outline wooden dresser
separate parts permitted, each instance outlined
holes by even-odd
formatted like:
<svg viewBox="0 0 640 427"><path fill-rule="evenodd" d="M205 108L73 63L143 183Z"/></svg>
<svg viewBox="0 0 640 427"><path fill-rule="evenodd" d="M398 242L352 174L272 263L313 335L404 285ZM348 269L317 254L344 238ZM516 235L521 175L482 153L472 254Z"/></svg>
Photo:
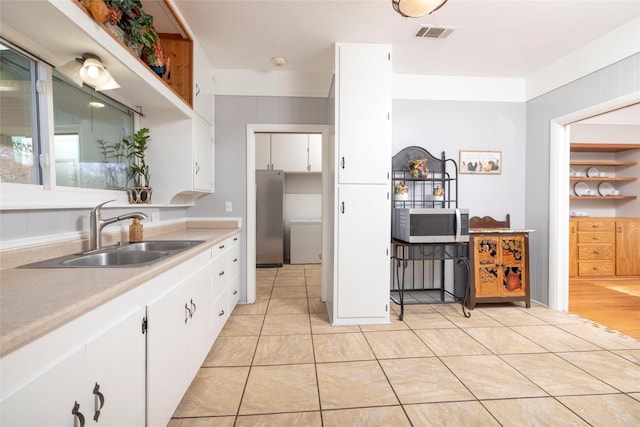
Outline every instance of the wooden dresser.
<svg viewBox="0 0 640 427"><path fill-rule="evenodd" d="M570 254L569 267L569 275L573 277L622 276L640 276L640 218L602 218L580 217L570 219L569 250Z"/></svg>

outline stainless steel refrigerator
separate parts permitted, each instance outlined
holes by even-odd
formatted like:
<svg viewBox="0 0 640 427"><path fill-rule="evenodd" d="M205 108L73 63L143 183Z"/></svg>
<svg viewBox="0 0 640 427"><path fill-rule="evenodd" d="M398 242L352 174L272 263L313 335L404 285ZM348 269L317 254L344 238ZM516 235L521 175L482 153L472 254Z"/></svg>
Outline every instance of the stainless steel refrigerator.
<svg viewBox="0 0 640 427"><path fill-rule="evenodd" d="M284 258L284 170L256 170L256 267L282 267Z"/></svg>

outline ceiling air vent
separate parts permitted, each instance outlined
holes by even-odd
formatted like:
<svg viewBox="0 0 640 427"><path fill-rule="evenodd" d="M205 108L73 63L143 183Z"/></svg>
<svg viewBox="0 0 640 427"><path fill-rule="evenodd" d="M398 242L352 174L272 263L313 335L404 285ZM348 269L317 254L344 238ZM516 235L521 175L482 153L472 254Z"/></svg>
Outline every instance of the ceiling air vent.
<svg viewBox="0 0 640 427"><path fill-rule="evenodd" d="M453 32L455 28L451 27L439 26L433 26L421 25L418 30L415 36L421 38L431 38L442 39L446 38Z"/></svg>

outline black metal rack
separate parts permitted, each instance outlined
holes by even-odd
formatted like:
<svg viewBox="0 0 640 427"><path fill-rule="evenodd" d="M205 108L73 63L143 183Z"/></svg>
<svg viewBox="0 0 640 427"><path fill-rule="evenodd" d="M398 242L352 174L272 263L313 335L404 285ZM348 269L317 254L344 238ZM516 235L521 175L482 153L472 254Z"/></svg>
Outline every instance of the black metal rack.
<svg viewBox="0 0 640 427"><path fill-rule="evenodd" d="M392 239L392 259L396 267L391 269L391 300L400 305L400 321L404 316L404 306L412 304L437 303L461 301L462 309L465 318L471 315L464 310L469 294L469 278L468 243L409 243ZM458 208L458 167L454 159L447 159L443 151L439 157L434 156L422 147L410 146L402 150L392 157L392 177L391 181L393 198L392 208ZM415 160L426 160L426 166L429 171L426 177L419 178L413 177L407 166L408 162ZM446 261L454 262L454 292L445 291ZM455 270L461 264L466 270L465 284L456 292ZM406 195L400 195L394 191L399 184L405 185ZM438 197L434 191L439 186L445 193Z"/></svg>

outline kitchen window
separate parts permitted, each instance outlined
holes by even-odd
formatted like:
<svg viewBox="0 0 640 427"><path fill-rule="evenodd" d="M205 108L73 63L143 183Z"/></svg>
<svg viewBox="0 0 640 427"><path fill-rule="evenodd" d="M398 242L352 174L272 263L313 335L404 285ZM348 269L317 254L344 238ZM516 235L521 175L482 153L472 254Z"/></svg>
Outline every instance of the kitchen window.
<svg viewBox="0 0 640 427"><path fill-rule="evenodd" d="M5 191L8 186L14 194L27 185L33 189L62 191L66 188L110 190L124 190L128 183L126 154L121 141L134 133L134 111L86 85L80 87L67 80L52 67L0 38L0 181ZM47 135L48 123L53 123L53 135ZM52 90L47 91L45 83L50 79ZM12 200L3 196L3 202Z"/></svg>

